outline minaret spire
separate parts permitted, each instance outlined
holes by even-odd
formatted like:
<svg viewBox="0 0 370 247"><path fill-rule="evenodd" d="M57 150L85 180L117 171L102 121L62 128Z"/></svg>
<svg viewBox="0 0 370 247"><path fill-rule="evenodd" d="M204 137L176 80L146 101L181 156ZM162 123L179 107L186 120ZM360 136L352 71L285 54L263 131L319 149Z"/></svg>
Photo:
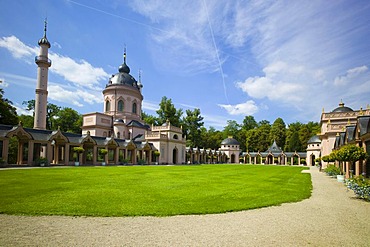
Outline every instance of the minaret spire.
<svg viewBox="0 0 370 247"><path fill-rule="evenodd" d="M126 64L126 43L124 46L124 64Z"/></svg>
<svg viewBox="0 0 370 247"><path fill-rule="evenodd" d="M44 23L44 38L46 38L47 26L47 18L45 18Z"/></svg>
<svg viewBox="0 0 370 247"><path fill-rule="evenodd" d="M35 112L34 123L34 128L44 130L46 129L47 121L46 117L47 115L47 97L48 93L47 89L48 77L48 69L51 65L51 61L48 57L48 50L51 46L49 42L46 37L47 22L45 18L44 27L44 35L38 42L40 48L39 55L35 57L35 62L38 67L36 91L35 100L35 107L34 114Z"/></svg>

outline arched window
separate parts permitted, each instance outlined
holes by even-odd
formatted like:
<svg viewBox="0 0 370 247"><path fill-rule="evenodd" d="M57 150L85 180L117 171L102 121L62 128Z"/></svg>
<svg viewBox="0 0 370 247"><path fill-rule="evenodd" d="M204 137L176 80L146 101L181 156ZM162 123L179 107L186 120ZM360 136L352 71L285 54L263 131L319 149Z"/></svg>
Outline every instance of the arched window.
<svg viewBox="0 0 370 247"><path fill-rule="evenodd" d="M178 139L178 135L176 133L173 137L174 139Z"/></svg>
<svg viewBox="0 0 370 247"><path fill-rule="evenodd" d="M136 114L137 112L137 104L134 102L132 106L132 113Z"/></svg>
<svg viewBox="0 0 370 247"><path fill-rule="evenodd" d="M103 133L103 137L107 137L107 132L105 130Z"/></svg>
<svg viewBox="0 0 370 247"><path fill-rule="evenodd" d="M106 101L105 110L107 112L111 111L110 110L110 102L108 101Z"/></svg>
<svg viewBox="0 0 370 247"><path fill-rule="evenodd" d="M123 112L124 106L124 102L121 100L119 100L118 103L118 110L119 112Z"/></svg>
<svg viewBox="0 0 370 247"><path fill-rule="evenodd" d="M120 139L120 132L117 132L117 138Z"/></svg>

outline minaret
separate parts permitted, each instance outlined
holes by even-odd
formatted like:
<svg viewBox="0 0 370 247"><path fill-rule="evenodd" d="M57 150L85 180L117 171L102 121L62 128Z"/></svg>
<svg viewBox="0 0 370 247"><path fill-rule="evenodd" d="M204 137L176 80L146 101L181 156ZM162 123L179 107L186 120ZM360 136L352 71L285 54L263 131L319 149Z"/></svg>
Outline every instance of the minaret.
<svg viewBox="0 0 370 247"><path fill-rule="evenodd" d="M38 41L40 48L39 56L35 56L35 62L38 66L37 75L37 81L35 102L34 117L34 128L44 130L46 129L47 107L47 97L48 93L47 89L48 77L48 69L51 65L51 61L48 57L48 50L51 46L49 42L46 37L47 22L45 18L44 36Z"/></svg>

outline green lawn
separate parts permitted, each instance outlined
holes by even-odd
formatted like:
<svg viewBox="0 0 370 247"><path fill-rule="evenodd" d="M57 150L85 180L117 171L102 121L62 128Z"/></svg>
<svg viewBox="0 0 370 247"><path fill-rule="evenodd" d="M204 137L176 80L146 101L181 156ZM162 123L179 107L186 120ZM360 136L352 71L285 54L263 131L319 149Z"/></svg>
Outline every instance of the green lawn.
<svg viewBox="0 0 370 247"><path fill-rule="evenodd" d="M40 215L111 216L139 216L143 215L164 216L187 214L204 214L230 212L276 205L287 202L296 202L310 197L312 188L310 174L302 174L303 167L280 166L242 165L203 165L201 166L144 166L122 167L80 167L0 170L0 213L11 214Z"/></svg>

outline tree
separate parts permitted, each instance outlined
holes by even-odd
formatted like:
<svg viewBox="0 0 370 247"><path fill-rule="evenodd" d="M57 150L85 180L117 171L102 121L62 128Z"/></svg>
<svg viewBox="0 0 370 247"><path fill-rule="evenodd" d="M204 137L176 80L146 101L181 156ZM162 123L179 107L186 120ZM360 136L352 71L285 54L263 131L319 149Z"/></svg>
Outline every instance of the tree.
<svg viewBox="0 0 370 247"><path fill-rule="evenodd" d="M234 120L228 120L226 125L223 130L224 136L223 134L224 138L230 137L228 136L234 136L232 137L237 138L237 134L240 130L241 126Z"/></svg>
<svg viewBox="0 0 370 247"><path fill-rule="evenodd" d="M186 110L186 116L183 120L183 130L186 136L188 146L195 147L200 145L201 143L201 132L200 128L204 126L204 122L201 121L204 119L200 114L200 109L197 108L192 111L190 110Z"/></svg>
<svg viewBox="0 0 370 247"><path fill-rule="evenodd" d="M16 110L17 109L13 106L11 101L3 97L4 93L3 89L0 88L0 124L15 125L18 123L18 118Z"/></svg>
<svg viewBox="0 0 370 247"><path fill-rule="evenodd" d="M363 148L359 147L354 144L349 144L342 146L340 149L335 152L335 157L338 161L349 162L350 166L350 169L353 170L353 164L358 161L366 159L368 155L367 154L364 150Z"/></svg>
<svg viewBox="0 0 370 247"><path fill-rule="evenodd" d="M26 128L33 128L34 124L34 117L29 115L25 115L23 114L19 116L18 117L19 121L23 122L22 123L22 126Z"/></svg>
<svg viewBox="0 0 370 247"><path fill-rule="evenodd" d="M258 150L262 151L266 151L270 146L271 145L273 140L269 138L270 136L271 125L270 125L269 121L268 121L264 120L266 121L261 122L261 123L257 130Z"/></svg>
<svg viewBox="0 0 370 247"><path fill-rule="evenodd" d="M67 108L62 108L54 118L54 125L60 127L60 130L64 132L81 133L82 120L82 116L76 111L71 108L65 107Z"/></svg>
<svg viewBox="0 0 370 247"><path fill-rule="evenodd" d="M167 121L168 120L169 120L171 124L175 126L180 127L181 123L181 117L183 113L182 109L176 109L171 99L167 99L167 97L163 96L161 101L159 105L160 109L155 112L158 114L158 124L161 125Z"/></svg>
<svg viewBox="0 0 370 247"><path fill-rule="evenodd" d="M257 129L251 129L246 132L246 150L251 151L259 151L259 142L258 135L259 134ZM260 150L260 151L264 151L265 150Z"/></svg>
<svg viewBox="0 0 370 247"><path fill-rule="evenodd" d="M258 125L254 117L249 115L250 116L245 116L244 120L243 121L242 129L244 129L246 131L253 129L258 127Z"/></svg>
<svg viewBox="0 0 370 247"><path fill-rule="evenodd" d="M61 108L61 107L51 103L47 103L47 113L46 120L47 126L45 127L49 130L57 129L55 128L57 127L55 124L55 118L58 114ZM33 115L34 117L35 104L35 100L29 100L27 101L23 101L22 104L26 106L26 110L31 111L33 111Z"/></svg>
<svg viewBox="0 0 370 247"><path fill-rule="evenodd" d="M152 115L147 114L144 112L142 112L142 118L144 121L146 123L150 125L158 125L158 118Z"/></svg>
<svg viewBox="0 0 370 247"><path fill-rule="evenodd" d="M201 127L200 129L201 137L201 142L199 146L204 148L207 149L209 148L214 150L219 148L223 139L223 133L220 131L211 126L208 131L205 127Z"/></svg>
<svg viewBox="0 0 370 247"><path fill-rule="evenodd" d="M284 147L286 139L286 126L282 118L277 118L274 122L271 127L270 134L270 140L275 140L278 146L280 147Z"/></svg>
<svg viewBox="0 0 370 247"><path fill-rule="evenodd" d="M296 151L298 152L302 150L302 146L301 141L299 137L299 131L302 125L300 122L296 122L288 125L288 128L286 132L286 139L284 151L292 152Z"/></svg>

